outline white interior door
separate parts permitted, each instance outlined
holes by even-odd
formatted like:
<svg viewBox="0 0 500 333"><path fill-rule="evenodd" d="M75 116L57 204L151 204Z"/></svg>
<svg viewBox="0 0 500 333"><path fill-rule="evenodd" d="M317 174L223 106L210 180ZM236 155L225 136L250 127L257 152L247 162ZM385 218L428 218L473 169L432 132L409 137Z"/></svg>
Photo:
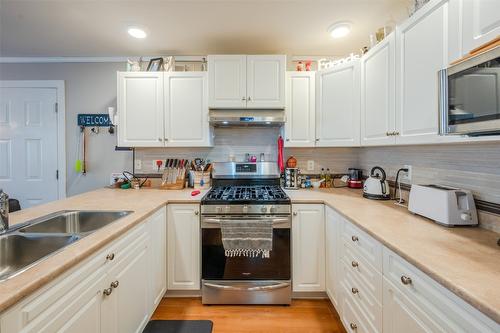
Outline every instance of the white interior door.
<svg viewBox="0 0 500 333"><path fill-rule="evenodd" d="M57 89L53 88L38 88L0 87L0 187L12 198L19 199L22 209L45 203L58 199L58 182L57 178L58 166L58 119L56 111Z"/></svg>

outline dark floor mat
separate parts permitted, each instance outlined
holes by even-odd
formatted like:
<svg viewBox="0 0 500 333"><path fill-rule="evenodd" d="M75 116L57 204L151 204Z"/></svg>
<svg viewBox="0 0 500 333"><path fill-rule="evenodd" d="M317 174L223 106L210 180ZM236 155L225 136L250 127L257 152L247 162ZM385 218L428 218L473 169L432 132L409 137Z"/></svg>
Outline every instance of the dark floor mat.
<svg viewBox="0 0 500 333"><path fill-rule="evenodd" d="M143 333L211 333L213 325L212 321L206 320L151 320L147 325L143 331Z"/></svg>

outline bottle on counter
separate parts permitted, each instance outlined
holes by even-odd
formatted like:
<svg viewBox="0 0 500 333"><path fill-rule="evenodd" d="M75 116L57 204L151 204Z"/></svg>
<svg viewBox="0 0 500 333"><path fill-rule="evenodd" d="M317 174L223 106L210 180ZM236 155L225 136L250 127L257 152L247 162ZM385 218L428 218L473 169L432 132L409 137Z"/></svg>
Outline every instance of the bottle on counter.
<svg viewBox="0 0 500 333"><path fill-rule="evenodd" d="M326 188L332 187L331 184L331 179L332 179L331 175L330 170L328 167L326 170L325 179L324 183Z"/></svg>
<svg viewBox="0 0 500 333"><path fill-rule="evenodd" d="M320 181L322 181L320 185L320 188L325 186L325 172L324 168L321 168L320 179Z"/></svg>

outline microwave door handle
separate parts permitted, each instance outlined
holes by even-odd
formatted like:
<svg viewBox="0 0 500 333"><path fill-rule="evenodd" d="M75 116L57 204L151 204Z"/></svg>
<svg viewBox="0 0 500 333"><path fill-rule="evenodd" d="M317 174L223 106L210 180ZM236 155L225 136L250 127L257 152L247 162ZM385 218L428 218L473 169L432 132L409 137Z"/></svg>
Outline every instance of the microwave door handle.
<svg viewBox="0 0 500 333"><path fill-rule="evenodd" d="M439 91L438 95L439 97L439 135L449 135L449 110L448 87L448 69L443 69L438 72L438 77L439 85L438 83Z"/></svg>

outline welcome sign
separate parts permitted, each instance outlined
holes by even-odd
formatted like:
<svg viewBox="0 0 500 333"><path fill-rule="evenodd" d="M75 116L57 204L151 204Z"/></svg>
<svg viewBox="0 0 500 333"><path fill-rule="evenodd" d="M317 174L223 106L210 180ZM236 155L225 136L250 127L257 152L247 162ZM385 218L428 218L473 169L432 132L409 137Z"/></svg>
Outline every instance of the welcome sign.
<svg viewBox="0 0 500 333"><path fill-rule="evenodd" d="M107 127L112 126L112 124L109 118L109 114L78 114L77 116L77 120L78 126L93 127Z"/></svg>

